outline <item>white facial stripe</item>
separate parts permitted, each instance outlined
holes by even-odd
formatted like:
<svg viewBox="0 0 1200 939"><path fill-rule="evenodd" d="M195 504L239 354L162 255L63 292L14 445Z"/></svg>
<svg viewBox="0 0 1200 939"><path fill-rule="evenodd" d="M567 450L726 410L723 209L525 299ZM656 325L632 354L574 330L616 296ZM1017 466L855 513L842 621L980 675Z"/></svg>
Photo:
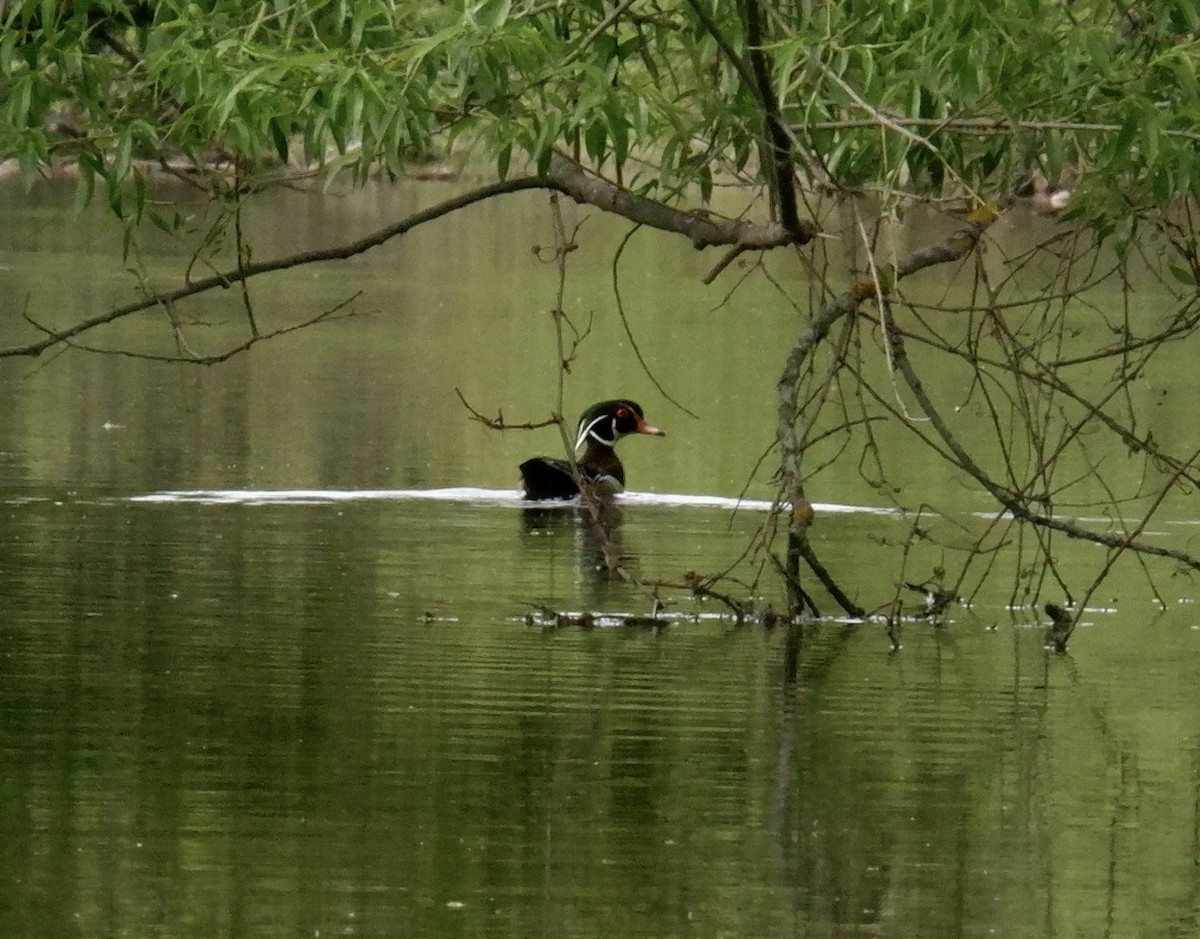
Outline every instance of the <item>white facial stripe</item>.
<svg viewBox="0 0 1200 939"><path fill-rule="evenodd" d="M616 438L615 429L615 421L612 429L613 435L612 439L607 440L597 431L597 425L601 423L610 416L606 414L602 414L586 425L581 425L575 447L576 452L582 447L589 435L598 442L607 446L614 446Z"/></svg>

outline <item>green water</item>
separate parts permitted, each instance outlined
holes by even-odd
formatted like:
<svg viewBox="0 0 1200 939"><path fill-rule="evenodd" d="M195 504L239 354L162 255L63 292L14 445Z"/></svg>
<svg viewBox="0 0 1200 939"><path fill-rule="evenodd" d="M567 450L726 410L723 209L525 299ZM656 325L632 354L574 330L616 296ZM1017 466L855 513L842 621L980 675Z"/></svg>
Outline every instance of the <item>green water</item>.
<svg viewBox="0 0 1200 939"><path fill-rule="evenodd" d="M554 397L553 273L529 248L551 241L545 202L534 197L479 209L352 263L278 276L258 297L264 321L303 318L363 288L353 317L272 342L216 368L197 369L68 351L52 359L0 361L0 788L0 936L538 936L555 937L1196 936L1200 928L1200 624L1190 580L1163 575L1169 609L1158 614L1135 571L1115 576L1062 656L1047 655L1039 615L1011 609L1004 579L942 625L907 621L896 652L882 625L825 622L794 634L712 618L719 608L668 591L671 626L543 629L526 618L541 608L647 614L648 594L600 575L572 515L536 528L512 504L353 497L358 490L478 486L511 490L520 458L558 447L554 430L497 435L466 418L456 387L480 410L519 421L545 418ZM765 291L726 306L695 282L708 265L691 251L647 236L628 269L624 300L639 347L662 384L701 416L689 418L654 391L613 314L603 222L589 220L597 241L573 261L571 315L596 320L567 388L573 408L615 393L633 395L669 436L621 445L634 490L770 497L769 470L752 471L771 438L774 376L798 314ZM130 294L114 233L98 216L72 217L67 190L6 194L0 257L5 342L30 333L22 307L59 324ZM640 503L624 508L619 549L631 570L664 581L735 565L762 513ZM264 256L356 234L445 195L439 186L283 199L252 218ZM889 598L907 525L887 515L818 514L814 544L860 603ZM968 511L990 508L939 466L901 447L894 462L909 486ZM140 501L146 494L197 489L338 490L339 500ZM194 342L217 344L240 327L237 296L219 293L189 312L205 322ZM169 350L170 336L153 313L91 340ZM877 504L862 480L829 476L811 494L823 502ZM1063 544L1062 570L1094 574L1097 549ZM1183 510L1161 518L1162 537L1187 545L1194 520ZM157 243L147 263L165 281L173 250Z"/></svg>

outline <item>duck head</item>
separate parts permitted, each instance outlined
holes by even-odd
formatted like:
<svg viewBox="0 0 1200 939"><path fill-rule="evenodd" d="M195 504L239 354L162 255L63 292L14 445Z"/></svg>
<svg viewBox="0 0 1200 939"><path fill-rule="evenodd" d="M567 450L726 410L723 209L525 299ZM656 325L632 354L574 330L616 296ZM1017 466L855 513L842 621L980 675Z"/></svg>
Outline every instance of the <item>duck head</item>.
<svg viewBox="0 0 1200 939"><path fill-rule="evenodd" d="M594 443L611 449L620 438L633 434L643 434L657 436L666 436L663 431L646 423L641 406L629 399L616 399L598 403L588 408L581 417L578 425L575 446L577 452L587 444Z"/></svg>

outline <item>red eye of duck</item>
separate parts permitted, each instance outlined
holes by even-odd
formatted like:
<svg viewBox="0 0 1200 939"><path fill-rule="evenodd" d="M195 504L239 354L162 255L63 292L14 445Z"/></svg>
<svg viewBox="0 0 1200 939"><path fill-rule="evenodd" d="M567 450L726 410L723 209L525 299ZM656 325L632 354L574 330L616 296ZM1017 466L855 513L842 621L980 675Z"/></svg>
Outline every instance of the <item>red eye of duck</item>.
<svg viewBox="0 0 1200 939"><path fill-rule="evenodd" d="M624 419L630 417L630 412L627 408L623 407L619 407L615 412L618 419Z"/></svg>

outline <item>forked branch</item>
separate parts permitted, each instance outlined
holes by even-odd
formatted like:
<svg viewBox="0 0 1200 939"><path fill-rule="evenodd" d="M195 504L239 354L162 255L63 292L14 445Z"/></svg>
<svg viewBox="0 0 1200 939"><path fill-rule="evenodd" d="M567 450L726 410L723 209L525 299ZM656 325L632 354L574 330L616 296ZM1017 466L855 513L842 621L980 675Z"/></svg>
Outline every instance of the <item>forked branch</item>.
<svg viewBox="0 0 1200 939"><path fill-rule="evenodd" d="M789 584L799 584L799 562L803 558L824 581L829 575L814 565L815 555L807 539L807 531L812 515L801 510L810 504L805 494L801 460L807 442L800 439L797 429L800 413L800 382L814 352L837 321L858 309L865 300L886 297L900 280L925 268L962 259L972 251L982 235L998 216L990 207L984 207L967 217L967 226L959 229L943 241L915 252L888 270L878 272L876 277L858 283L820 308L799 336L787 356L777 387L777 436L781 450L781 499L792 508L789 512L787 570ZM794 588L789 590L789 613L799 616L803 603L801 593ZM835 597L848 614L860 615L857 606L849 603L838 592Z"/></svg>

